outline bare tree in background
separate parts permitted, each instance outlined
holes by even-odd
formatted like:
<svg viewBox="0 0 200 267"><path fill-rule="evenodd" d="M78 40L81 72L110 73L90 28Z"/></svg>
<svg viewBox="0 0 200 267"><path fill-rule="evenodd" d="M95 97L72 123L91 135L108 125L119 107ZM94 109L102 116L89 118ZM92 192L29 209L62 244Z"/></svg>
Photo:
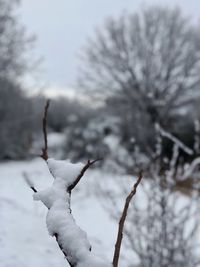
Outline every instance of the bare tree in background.
<svg viewBox="0 0 200 267"><path fill-rule="evenodd" d="M31 112L31 100L26 98L23 93L19 84L13 82L6 79L0 78L0 125L1 123L0 132L0 148L1 146L0 155L0 160L5 159L16 159L23 158L27 156L27 152L30 148L33 131L33 127L32 122L33 120Z"/></svg>
<svg viewBox="0 0 200 267"><path fill-rule="evenodd" d="M200 260L198 251L199 249L198 239L199 227L199 207L197 211L197 198L192 200L189 198L185 199L181 197L180 192L172 193L169 188L164 188L160 184L161 176L156 179L154 178L144 190L143 203L135 202L130 211L126 231L126 241L127 248L132 250L132 253L137 255L138 260L138 264L131 264L128 266L147 267L155 266L166 267L170 266L175 267L186 267L199 266Z"/></svg>
<svg viewBox="0 0 200 267"><path fill-rule="evenodd" d="M173 117L183 109L186 111L199 97L200 75L200 39L199 28L192 24L184 17L179 9L172 9L161 7L150 7L137 14L124 14L118 18L111 18L107 20L105 27L101 30L97 31L95 38L89 42L83 54L83 66L79 81L81 87L93 90L93 94L106 101L116 113L117 115L122 117L122 121L124 132L124 140L133 136L142 143L146 149L152 143L154 132L154 123L157 122L161 123L163 127L169 127Z"/></svg>
<svg viewBox="0 0 200 267"><path fill-rule="evenodd" d="M0 77L12 79L19 77L26 70L30 63L28 62L26 57L26 53L30 48L33 43L33 36L28 36L26 32L25 27L19 23L18 17L16 14L16 10L20 2L19 0L0 0Z"/></svg>
<svg viewBox="0 0 200 267"><path fill-rule="evenodd" d="M153 160L147 165L143 175L147 182L143 186L143 192L140 199L135 201L131 207L128 215L125 233L126 239L126 247L131 256L129 257L130 267L158 267L186 267L199 266L200 262L199 251L199 242L198 238L200 229L199 228L200 211L199 200L200 189L199 184L199 173L200 157L196 157L190 164L182 164L180 155L180 151L184 150L186 154L194 152L169 133L165 131L157 126L158 131L156 148ZM129 180L125 178L112 181L119 184L121 189L115 192L113 183L106 188L99 183L97 192L102 201L103 205L116 221L120 213L118 210L119 205L118 198L127 194L127 188ZM162 142L164 138L168 138L174 143L173 148L173 154L170 160L162 156ZM197 140L195 147L199 150L199 141ZM139 259L136 264L135 258ZM130 259L132 255L132 263Z"/></svg>
<svg viewBox="0 0 200 267"><path fill-rule="evenodd" d="M21 81L22 75L32 67L33 61L30 60L27 53L32 46L33 42L33 37L29 37L26 32L25 27L21 25L16 11L20 1L16 0L0 0L0 122L1 126L0 131L0 143L1 149L0 156L0 160L5 159L26 157L27 151L30 147L31 143L32 118L31 111L31 102L25 95L22 89Z"/></svg>

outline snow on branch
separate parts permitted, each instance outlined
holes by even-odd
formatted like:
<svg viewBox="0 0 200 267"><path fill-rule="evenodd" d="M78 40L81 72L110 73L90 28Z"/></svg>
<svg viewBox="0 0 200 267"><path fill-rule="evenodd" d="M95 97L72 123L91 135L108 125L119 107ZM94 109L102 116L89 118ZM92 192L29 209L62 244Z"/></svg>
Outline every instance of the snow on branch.
<svg viewBox="0 0 200 267"><path fill-rule="evenodd" d="M84 171L87 165L84 165L80 163L75 164L62 160L47 159L47 164L49 169L51 173L54 178L54 181L51 187L46 189L47 190L39 191L34 194L34 200L38 200L42 201L44 205L48 208L48 212L46 221L49 234L55 237L58 244L65 256L71 266L84 267L95 266L108 267L112 265L110 264L92 254L91 250L91 246L87 238L86 234L76 223L73 217L70 204L71 200L71 191L75 186L73 185L77 182L77 178Z"/></svg>
<svg viewBox="0 0 200 267"><path fill-rule="evenodd" d="M49 170L54 179L53 184L48 188L44 190L36 190L29 178L25 175L27 183L34 192L33 196L34 200L41 201L48 209L46 220L47 227L50 235L55 237L59 247L63 253L68 262L71 267L117 267L119 258L121 245L122 241L124 224L126 219L129 204L132 198L136 194L136 190L142 178L141 173L138 178L138 179L129 195L127 196L123 212L119 223L119 227L113 262L112 264L94 255L91 251L91 246L88 240L87 235L77 224L72 214L71 205L71 193L89 168L91 166L100 159L90 161L89 159L86 164L78 163L74 164L66 160L56 160L52 158L48 158L47 121L47 114L50 102L48 100L45 107L43 121L43 126L44 146L41 157L46 161Z"/></svg>
<svg viewBox="0 0 200 267"><path fill-rule="evenodd" d="M156 125L155 126L158 131L162 136L167 138L177 145L180 149L181 149L186 153L189 155L193 155L194 153L192 149L191 149L183 143L177 138L170 133L164 130L160 125L161 124L156 123Z"/></svg>
<svg viewBox="0 0 200 267"><path fill-rule="evenodd" d="M33 196L34 200L40 200L48 209L46 221L48 230L50 235L55 237L58 244L61 250L65 256L68 262L71 267L111 267L111 264L92 254L91 247L86 234L76 223L73 217L70 204L71 202L71 192L82 178L88 168L98 160L89 161L85 165L81 163L74 164L65 160L57 160L49 158L48 157L47 122L47 115L50 102L48 99L45 107L43 121L43 126L44 146L41 157L46 161L49 170L54 179L52 186L44 190L37 191L27 178L26 181L34 192Z"/></svg>

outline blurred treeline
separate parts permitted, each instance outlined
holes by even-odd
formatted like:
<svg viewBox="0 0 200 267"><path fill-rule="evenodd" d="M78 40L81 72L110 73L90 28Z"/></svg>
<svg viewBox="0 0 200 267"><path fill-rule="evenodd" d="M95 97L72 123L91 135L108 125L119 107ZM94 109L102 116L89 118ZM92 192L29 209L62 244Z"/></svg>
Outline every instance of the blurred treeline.
<svg viewBox="0 0 200 267"><path fill-rule="evenodd" d="M66 137L62 147L62 157L68 157L74 161L95 158L104 158L104 163L113 170L132 170L136 161L142 164L150 160L157 143L157 137L156 124L177 138L188 147L196 151L195 158L198 153L198 147L200 111L199 103L200 87L200 39L199 28L190 22L184 17L179 9L169 9L157 7L151 7L137 14L131 14L123 13L121 17L107 20L104 27L96 32L94 38L90 40L83 51L82 69L79 79L80 91L76 90L79 98L72 100L63 97L52 99L48 117L49 132L60 132ZM23 75L29 68L29 62L26 57L26 52L29 48L32 41L24 29L19 23L15 14L16 1L10 1L0 0L0 122L0 160L11 159L20 159L33 156L32 146L42 134L41 124L45 102L45 97L36 95L30 96L25 89L21 82ZM163 151L163 156L170 158L172 154L173 142L164 137L162 141ZM195 157L182 151L182 159L185 163ZM82 90L87 97L87 101L81 100Z"/></svg>
<svg viewBox="0 0 200 267"><path fill-rule="evenodd" d="M150 126L144 123L144 118L139 125L135 125L134 120L130 125L125 118L127 113L121 113L120 108L116 105L104 105L100 107L92 107L76 100L72 100L64 97L58 97L51 100L48 116L48 131L60 133L66 137L62 147L62 157L67 157L75 161L82 160L86 160L90 158L97 158L112 159L118 167L131 168L136 156L139 161L140 155L142 161L150 157L151 153L156 148L156 136L154 124ZM1 145L0 156L0 160L9 159L19 159L31 157L32 146L38 138L42 140L42 120L46 98L42 95L28 96L17 84L13 84L5 80L1 80L0 95L0 121L1 125L0 134L0 141ZM195 112L194 116L193 106L184 114L175 114L170 124L167 124L167 130L181 141L187 146L193 149L195 145L196 135L199 135L198 124L200 113ZM173 142L166 138L163 142L164 150L164 156L170 157L173 145ZM138 140L132 132L138 129L139 133ZM183 156L186 161L191 157L183 153ZM144 116L149 115L144 113L139 115ZM143 144L147 142L146 146Z"/></svg>

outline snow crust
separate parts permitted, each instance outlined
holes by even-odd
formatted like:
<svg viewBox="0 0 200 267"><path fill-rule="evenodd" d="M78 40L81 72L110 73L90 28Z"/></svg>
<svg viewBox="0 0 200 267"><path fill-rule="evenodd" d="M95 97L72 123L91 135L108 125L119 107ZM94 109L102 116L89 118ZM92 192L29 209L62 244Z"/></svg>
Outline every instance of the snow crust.
<svg viewBox="0 0 200 267"><path fill-rule="evenodd" d="M68 191L68 187L74 182L84 166L84 165L80 163L74 164L73 163L61 160L48 159L47 164L50 172L54 178L52 186L44 190L34 193L34 200L41 200L48 209L46 220L48 230L50 235L56 236L58 243L61 247L65 255L67 255L67 259L78 267L111 267L111 264L107 262L92 254L90 250L91 246L87 238L86 234L76 223L72 215L70 205L70 194Z"/></svg>

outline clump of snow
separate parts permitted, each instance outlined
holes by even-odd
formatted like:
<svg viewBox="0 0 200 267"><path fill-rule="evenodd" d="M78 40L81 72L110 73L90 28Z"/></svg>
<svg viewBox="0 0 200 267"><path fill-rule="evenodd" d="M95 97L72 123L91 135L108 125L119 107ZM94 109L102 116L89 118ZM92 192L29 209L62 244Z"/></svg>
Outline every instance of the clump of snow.
<svg viewBox="0 0 200 267"><path fill-rule="evenodd" d="M82 169L85 166L81 163L77 163L75 164L65 160L61 160L49 159L47 161L48 167L50 171L54 178L60 178L64 181L65 181L67 187L72 184L80 173Z"/></svg>
<svg viewBox="0 0 200 267"><path fill-rule="evenodd" d="M48 230L50 235L56 236L58 243L67 257L68 261L77 266L78 267L106 267L110 266L111 267L110 263L105 262L92 254L90 250L91 247L87 237L86 233L78 227L72 215L70 205L70 194L68 191L69 186L72 185L80 173L84 165L80 163L76 164L62 160L48 159L47 164L50 172L54 178L52 186L44 190L38 192L34 194L34 199L42 201L44 205L48 208L48 212L46 220Z"/></svg>

